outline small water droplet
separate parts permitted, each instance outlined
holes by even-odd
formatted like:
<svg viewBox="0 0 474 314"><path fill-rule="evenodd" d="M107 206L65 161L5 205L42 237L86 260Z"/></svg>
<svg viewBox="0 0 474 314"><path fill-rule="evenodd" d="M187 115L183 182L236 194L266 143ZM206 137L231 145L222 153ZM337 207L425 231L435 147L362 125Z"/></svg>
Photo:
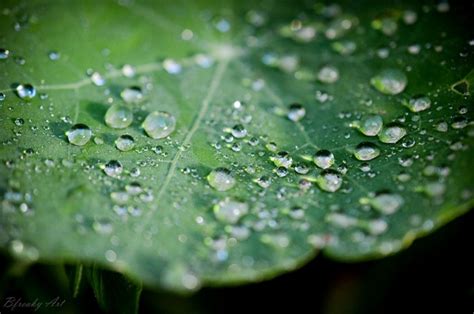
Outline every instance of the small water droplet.
<svg viewBox="0 0 474 314"><path fill-rule="evenodd" d="M109 127L119 129L127 128L133 121L133 115L132 111L128 108L124 106L120 105L112 105L107 111L105 115L105 122Z"/></svg>
<svg viewBox="0 0 474 314"><path fill-rule="evenodd" d="M246 136L247 135L247 131L245 127L243 125L239 124L238 124L234 126L231 131L232 136L233 136L236 138L242 138Z"/></svg>
<svg viewBox="0 0 474 314"><path fill-rule="evenodd" d="M208 182L210 186L219 191L226 191L230 189L236 184L236 180L235 179L232 175L231 171L226 168L220 167L211 171L207 177Z"/></svg>
<svg viewBox="0 0 474 314"><path fill-rule="evenodd" d="M285 151L280 151L274 156L270 157L270 160L278 167L289 168L292 164L293 160L289 153Z"/></svg>
<svg viewBox="0 0 474 314"><path fill-rule="evenodd" d="M138 103L143 100L143 93L141 88L137 86L132 86L124 89L120 94L121 98L127 103Z"/></svg>
<svg viewBox="0 0 474 314"><path fill-rule="evenodd" d="M112 233L113 229L113 225L111 221L109 219L105 218L101 219L99 219L94 221L93 224L93 228L97 233L102 234L108 234Z"/></svg>
<svg viewBox="0 0 474 314"><path fill-rule="evenodd" d="M380 154L380 150L375 144L368 142L363 142L358 145L357 146L354 152L354 155L358 160L363 161L368 161L373 159L379 156Z"/></svg>
<svg viewBox="0 0 474 314"><path fill-rule="evenodd" d="M317 75L318 80L322 82L322 83L331 84L336 82L339 78L339 72L337 68L333 66L329 65L327 65L322 67L319 71Z"/></svg>
<svg viewBox="0 0 474 314"><path fill-rule="evenodd" d="M134 138L130 135L124 134L126 135L122 135L116 139L115 144L116 148L120 150L121 151L129 151L134 148L135 144L135 142Z"/></svg>
<svg viewBox="0 0 474 314"><path fill-rule="evenodd" d="M9 50L4 48L0 48L0 60L4 60L8 58L10 54L10 51Z"/></svg>
<svg viewBox="0 0 474 314"><path fill-rule="evenodd" d="M383 120L381 116L379 115L369 115L371 116L367 116L361 120L352 122L350 126L353 127L357 128L361 133L367 136L376 136L381 130L383 126Z"/></svg>
<svg viewBox="0 0 474 314"><path fill-rule="evenodd" d="M406 135L407 133L406 129L400 126L396 125L390 125L392 126L388 126L381 131L378 136L379 140L384 143L389 143L391 144L396 143Z"/></svg>
<svg viewBox="0 0 474 314"><path fill-rule="evenodd" d="M382 192L377 194L377 195L373 197L361 198L360 201L361 204L368 204L372 206L376 210L383 214L390 215L394 213L402 206L404 202L403 198L399 195L386 192Z"/></svg>
<svg viewBox="0 0 474 314"><path fill-rule="evenodd" d="M86 144L90 139L92 136L92 132L90 128L86 125L84 124L75 124L66 133L69 143L74 144L72 145L82 146Z"/></svg>
<svg viewBox="0 0 474 314"><path fill-rule="evenodd" d="M21 99L30 100L35 97L36 93L36 89L30 84L19 84L16 88L16 92L17 94Z"/></svg>
<svg viewBox="0 0 474 314"><path fill-rule="evenodd" d="M164 70L170 74L179 74L182 70L182 66L176 61L172 59L165 59L163 62L163 68L166 69Z"/></svg>
<svg viewBox="0 0 474 314"><path fill-rule="evenodd" d="M394 95L401 93L406 87L407 83L407 78L405 74L401 71L397 69L385 69L378 73L378 74L371 78L370 83L374 87L383 94Z"/></svg>
<svg viewBox="0 0 474 314"><path fill-rule="evenodd" d="M306 112L305 108L300 104L296 103L294 103L290 105L289 104L287 116L289 120L296 122L300 121L304 116L305 116Z"/></svg>
<svg viewBox="0 0 474 314"><path fill-rule="evenodd" d="M123 171L123 167L121 163L119 161L115 160L110 160L112 161L107 162L103 168L103 170L108 176L115 177L119 176L122 172Z"/></svg>
<svg viewBox="0 0 474 314"><path fill-rule="evenodd" d="M230 199L231 198L226 198L215 205L214 205L213 209L216 219L222 222L230 224L234 224L238 222L241 218L248 213L249 207L247 203L242 202Z"/></svg>
<svg viewBox="0 0 474 314"><path fill-rule="evenodd" d="M429 109L431 105L431 100L429 97L425 96L417 96L412 98L408 101L404 101L403 104L413 112L420 112Z"/></svg>
<svg viewBox="0 0 474 314"><path fill-rule="evenodd" d="M149 114L144 121L142 125L147 135L154 139L161 139L166 137L170 135L174 131L176 124L176 120L174 116L167 112L161 111L156 111Z"/></svg>
<svg viewBox="0 0 474 314"><path fill-rule="evenodd" d="M57 51L50 51L48 54L48 58L52 61L56 61L60 59L61 56L59 52Z"/></svg>
<svg viewBox="0 0 474 314"><path fill-rule="evenodd" d="M90 78L94 85L99 86L103 86L105 83L105 78L98 72L93 72Z"/></svg>
<svg viewBox="0 0 474 314"><path fill-rule="evenodd" d="M296 173L301 174L307 174L309 171L310 170L309 167L304 164L299 164L295 165L294 169Z"/></svg>
<svg viewBox="0 0 474 314"><path fill-rule="evenodd" d="M317 151L313 158L313 160L317 167L324 169L330 168L334 163L335 162L335 158L333 154L328 150L321 150Z"/></svg>
<svg viewBox="0 0 474 314"><path fill-rule="evenodd" d="M326 169L321 172L316 179L316 182L321 189L328 192L336 192L341 186L343 181L340 173L334 170L328 169Z"/></svg>
<svg viewBox="0 0 474 314"><path fill-rule="evenodd" d="M258 184L261 187L265 189L269 187L271 185L271 181L270 177L266 176L262 176L258 178L253 181Z"/></svg>

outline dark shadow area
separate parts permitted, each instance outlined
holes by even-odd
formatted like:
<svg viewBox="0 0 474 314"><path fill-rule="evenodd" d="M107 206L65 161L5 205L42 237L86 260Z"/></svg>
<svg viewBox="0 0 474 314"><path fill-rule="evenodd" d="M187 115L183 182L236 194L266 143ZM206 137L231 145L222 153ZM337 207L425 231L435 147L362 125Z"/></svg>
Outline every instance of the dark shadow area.
<svg viewBox="0 0 474 314"><path fill-rule="evenodd" d="M106 112L109 107L110 106L101 103L91 102L90 102L86 104L85 108L88 115L101 124L104 123L104 117Z"/></svg>

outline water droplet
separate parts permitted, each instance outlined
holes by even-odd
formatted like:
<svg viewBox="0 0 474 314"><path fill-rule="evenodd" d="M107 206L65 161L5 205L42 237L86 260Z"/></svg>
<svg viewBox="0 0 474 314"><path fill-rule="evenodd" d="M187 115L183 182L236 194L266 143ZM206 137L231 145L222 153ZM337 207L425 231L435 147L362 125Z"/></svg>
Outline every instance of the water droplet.
<svg viewBox="0 0 474 314"><path fill-rule="evenodd" d="M453 120L451 127L455 129L461 129L465 128L468 124L468 120L466 117L462 116L456 116Z"/></svg>
<svg viewBox="0 0 474 314"><path fill-rule="evenodd" d="M115 160L110 160L112 161L107 162L104 167L103 170L108 176L115 177L119 176L122 172L123 171L123 167L121 163L119 161Z"/></svg>
<svg viewBox="0 0 474 314"><path fill-rule="evenodd" d="M165 59L163 62L163 68L166 69L164 70L170 74L179 74L182 70L182 66L176 61L172 59Z"/></svg>
<svg viewBox="0 0 474 314"><path fill-rule="evenodd" d="M318 150L314 156L313 160L317 167L324 169L330 168L334 163L335 162L335 158L333 154L328 150Z"/></svg>
<svg viewBox="0 0 474 314"><path fill-rule="evenodd" d="M118 105L112 105L107 111L105 115L105 122L109 127L119 129L127 128L133 121L133 115L132 111L128 108L124 106Z"/></svg>
<svg viewBox="0 0 474 314"><path fill-rule="evenodd" d="M317 75L318 80L324 83L328 84L335 83L339 78L339 72L337 68L333 66L327 65L322 67L319 71Z"/></svg>
<svg viewBox="0 0 474 314"><path fill-rule="evenodd" d="M280 167L289 168L291 165L293 161L292 157L290 156L288 152L284 151L280 151L274 156L270 157L270 160L276 165L274 166Z"/></svg>
<svg viewBox="0 0 474 314"><path fill-rule="evenodd" d="M396 125L392 125L385 128L379 133L378 137L381 142L386 143L392 143L390 144L396 143L406 135L407 133L406 129L400 126Z"/></svg>
<svg viewBox="0 0 474 314"><path fill-rule="evenodd" d="M16 92L18 96L22 99L29 100L35 97L36 93L36 89L30 84L19 84L16 88Z"/></svg>
<svg viewBox="0 0 474 314"><path fill-rule="evenodd" d="M232 175L231 171L226 168L220 167L211 171L207 177L208 182L210 186L219 191L226 191L230 189L235 185L236 181L234 177Z"/></svg>
<svg viewBox="0 0 474 314"><path fill-rule="evenodd" d="M216 204L213 209L216 219L222 222L230 224L234 224L238 222L242 217L248 213L249 207L247 203L242 202L230 199L231 198L225 198L225 199Z"/></svg>
<svg viewBox="0 0 474 314"><path fill-rule="evenodd" d="M140 183L136 182L132 182L128 184L125 187L126 192L131 195L136 195L140 194L143 190L143 189Z"/></svg>
<svg viewBox="0 0 474 314"><path fill-rule="evenodd" d="M4 48L0 48L0 60L4 60L8 58L10 54L10 51L9 50Z"/></svg>
<svg viewBox="0 0 474 314"><path fill-rule="evenodd" d="M383 120L381 116L379 115L369 115L371 116L367 116L361 120L352 122L350 126L353 127L357 128L360 132L367 136L375 136L381 131L383 124Z"/></svg>
<svg viewBox="0 0 474 314"><path fill-rule="evenodd" d="M258 184L261 187L265 189L269 187L271 185L271 181L270 177L266 176L262 176L257 179L254 180L254 182Z"/></svg>
<svg viewBox="0 0 474 314"><path fill-rule="evenodd" d="M448 130L448 123L444 121L439 122L436 126L436 130L440 132L447 132Z"/></svg>
<svg viewBox="0 0 474 314"><path fill-rule="evenodd" d="M59 60L61 55L60 54L58 51L51 51L48 53L48 57L51 61L55 61Z"/></svg>
<svg viewBox="0 0 474 314"><path fill-rule="evenodd" d="M105 218L101 219L99 219L94 221L93 224L93 228L97 233L102 234L108 234L112 233L113 229L113 225L111 221L109 219Z"/></svg>
<svg viewBox="0 0 474 314"><path fill-rule="evenodd" d="M405 74L401 71L397 69L385 69L378 73L378 74L371 78L370 83L374 87L383 94L394 95L401 93L406 87L407 83L407 78Z"/></svg>
<svg viewBox="0 0 474 314"><path fill-rule="evenodd" d="M120 150L121 151L129 151L134 148L135 144L134 138L130 135L124 134L126 135L121 135L120 137L116 139L115 144L116 148Z"/></svg>
<svg viewBox="0 0 474 314"><path fill-rule="evenodd" d="M380 155L380 151L378 147L374 144L369 142L363 142L358 145L357 146L354 152L354 156L359 160L362 161L368 161L373 159L379 156Z"/></svg>
<svg viewBox="0 0 474 314"><path fill-rule="evenodd" d="M126 77L130 78L135 76L136 72L135 68L133 66L129 64L124 64L126 65L123 65L121 70L123 75Z"/></svg>
<svg viewBox="0 0 474 314"><path fill-rule="evenodd" d="M239 124L238 124L234 126L231 131L232 136L233 136L236 138L242 138L246 136L247 135L247 131L243 125Z"/></svg>
<svg viewBox="0 0 474 314"><path fill-rule="evenodd" d="M20 126L21 126L25 123L24 119L20 118L16 118L14 121L15 125Z"/></svg>
<svg viewBox="0 0 474 314"><path fill-rule="evenodd" d="M399 195L386 192L382 192L374 197L361 198L360 201L361 204L368 204L372 206L376 210L383 214L390 215L394 213L402 206L404 202L403 198Z"/></svg>
<svg viewBox="0 0 474 314"><path fill-rule="evenodd" d="M431 104L431 100L429 97L425 96L417 96L412 98L408 101L409 102L405 101L402 103L413 112L418 112L426 110L430 108Z"/></svg>
<svg viewBox="0 0 474 314"><path fill-rule="evenodd" d="M138 103L143 100L143 93L141 88L137 86L132 86L124 89L120 94L121 98L127 103Z"/></svg>
<svg viewBox="0 0 474 314"><path fill-rule="evenodd" d="M424 192L427 196L432 197L439 197L443 195L446 191L446 185L442 182L432 182L428 183L422 187L417 189L417 191L419 191Z"/></svg>
<svg viewBox="0 0 474 314"><path fill-rule="evenodd" d="M6 96L3 92L0 92L0 101L1 101L5 100Z"/></svg>
<svg viewBox="0 0 474 314"><path fill-rule="evenodd" d="M288 108L288 112L287 115L288 119L295 122L299 121L305 116L306 112L305 108L300 104L296 103L292 103Z"/></svg>
<svg viewBox="0 0 474 314"><path fill-rule="evenodd" d="M166 137L170 135L174 131L176 124L176 120L174 116L167 112L161 111L156 111L149 114L143 122L142 126L147 134L152 138L157 139L161 139Z"/></svg>
<svg viewBox="0 0 474 314"><path fill-rule="evenodd" d="M275 173L280 177L284 177L288 175L288 169L282 166L283 167L278 167L275 169Z"/></svg>
<svg viewBox="0 0 474 314"><path fill-rule="evenodd" d="M334 170L328 169L326 169L321 172L316 179L316 182L321 189L328 192L336 192L341 186L343 181L340 173Z"/></svg>
<svg viewBox="0 0 474 314"><path fill-rule="evenodd" d="M309 167L304 164L299 164L295 165L294 169L296 173L301 174L307 174L309 171L310 170Z"/></svg>
<svg viewBox="0 0 474 314"><path fill-rule="evenodd" d="M99 86L103 86L105 83L105 79L101 74L97 72L93 72L90 78L94 85Z"/></svg>
<svg viewBox="0 0 474 314"><path fill-rule="evenodd" d="M75 124L66 133L69 143L74 144L72 145L82 146L86 144L90 139L92 136L92 132L90 128L86 125L84 124Z"/></svg>

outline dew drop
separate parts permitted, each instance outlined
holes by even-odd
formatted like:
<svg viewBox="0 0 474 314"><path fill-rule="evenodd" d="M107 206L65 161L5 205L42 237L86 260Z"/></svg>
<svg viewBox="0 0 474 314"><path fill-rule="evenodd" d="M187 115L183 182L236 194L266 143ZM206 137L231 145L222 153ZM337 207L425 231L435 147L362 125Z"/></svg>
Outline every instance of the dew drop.
<svg viewBox="0 0 474 314"><path fill-rule="evenodd" d="M17 94L21 99L30 100L35 97L36 93L36 89L30 84L19 84L16 88L16 92Z"/></svg>
<svg viewBox="0 0 474 314"><path fill-rule="evenodd" d="M75 124L66 133L69 143L74 144L72 145L82 146L86 144L91 138L92 136L92 132L90 128L86 125L84 124Z"/></svg>
<svg viewBox="0 0 474 314"><path fill-rule="evenodd" d="M110 160L110 161L106 163L103 169L103 170L108 176L115 177L119 176L122 172L123 171L123 167L121 163L119 161L115 160Z"/></svg>
<svg viewBox="0 0 474 314"><path fill-rule="evenodd" d="M232 175L231 171L226 168L220 167L211 171L207 177L207 180L210 186L219 191L226 191L230 189L236 184L236 180L235 179Z"/></svg>
<svg viewBox="0 0 474 314"><path fill-rule="evenodd" d="M300 104L296 103L289 105L287 115L288 119L294 122L298 122L299 121L305 116L306 112L305 108Z"/></svg>
<svg viewBox="0 0 474 314"><path fill-rule="evenodd" d="M407 82L407 78L405 74L401 71L397 69L385 69L378 73L378 74L371 78L370 82L372 86L376 88L380 93L391 95L395 95L400 93L406 88Z"/></svg>
<svg viewBox="0 0 474 314"><path fill-rule="evenodd" d="M124 106L118 105L112 105L107 111L105 115L105 121L106 125L112 128L119 129L127 128L133 121L133 115L132 111L128 108Z"/></svg>
<svg viewBox="0 0 474 314"><path fill-rule="evenodd" d="M307 174L309 171L309 167L304 164L298 164L296 165L295 165L294 169L296 173L301 174Z"/></svg>
<svg viewBox="0 0 474 314"><path fill-rule="evenodd" d="M166 69L164 70L170 74L179 74L182 70L182 66L176 61L172 59L165 59L163 62L163 68Z"/></svg>
<svg viewBox="0 0 474 314"><path fill-rule="evenodd" d="M154 139L161 139L166 137L170 135L175 129L176 124L176 120L174 116L167 112L161 111L156 111L149 114L144 121L142 125L147 135Z"/></svg>
<svg viewBox="0 0 474 314"><path fill-rule="evenodd" d="M288 169L282 166L281 167L277 167L275 170L275 173L280 177L284 177L288 175Z"/></svg>
<svg viewBox="0 0 474 314"><path fill-rule="evenodd" d="M385 128L379 133L378 137L381 142L391 144L396 143L406 135L407 133L406 129L400 126L396 125L392 125Z"/></svg>
<svg viewBox="0 0 474 314"><path fill-rule="evenodd" d="M236 138L242 138L246 136L247 135L247 131L245 127L243 125L239 124L238 124L234 126L231 131L232 136L233 136Z"/></svg>
<svg viewBox="0 0 474 314"><path fill-rule="evenodd" d="M342 183L342 177L340 173L334 170L328 169L326 169L321 172L316 179L316 182L321 189L328 192L335 192L341 187Z"/></svg>
<svg viewBox="0 0 474 314"><path fill-rule="evenodd" d="M109 219L105 218L101 219L99 219L94 221L92 226L95 231L100 234L108 234L112 233L113 229L113 225L111 221Z"/></svg>
<svg viewBox="0 0 474 314"><path fill-rule="evenodd" d="M143 100L143 93L141 88L137 86L132 86L124 89L120 94L121 98L127 103L138 103Z"/></svg>
<svg viewBox="0 0 474 314"><path fill-rule="evenodd" d="M216 219L224 223L233 224L237 223L241 218L248 213L249 207L247 203L242 202L230 199L231 198L226 198L215 205L214 205L213 209Z"/></svg>
<svg viewBox="0 0 474 314"><path fill-rule="evenodd" d="M376 136L381 130L383 126L383 120L381 116L379 115L371 115L366 117L359 121L356 121L352 122L350 126L353 127L357 128L361 133L367 136Z"/></svg>
<svg viewBox="0 0 474 314"><path fill-rule="evenodd" d="M278 167L289 168L292 164L293 160L289 153L285 151L280 151L274 156L270 157L270 160Z"/></svg>
<svg viewBox="0 0 474 314"><path fill-rule="evenodd" d="M379 156L380 154L380 150L375 144L368 142L363 142L358 145L357 146L354 152L354 155L358 160L363 161L368 161L373 159Z"/></svg>
<svg viewBox="0 0 474 314"><path fill-rule="evenodd" d="M48 58L52 61L56 61L60 59L61 55L58 51L50 51L48 54Z"/></svg>
<svg viewBox="0 0 474 314"><path fill-rule="evenodd" d="M4 48L0 48L0 60L4 60L8 58L10 54L10 51L9 50Z"/></svg>
<svg viewBox="0 0 474 314"><path fill-rule="evenodd" d="M361 204L368 204L372 206L376 210L383 214L390 215L396 212L404 203L404 200L401 195L383 192L375 196L376 197L361 198L360 201Z"/></svg>
<svg viewBox="0 0 474 314"><path fill-rule="evenodd" d="M262 176L258 178L253 181L258 184L261 187L265 189L269 187L271 185L271 181L270 177L266 176Z"/></svg>
<svg viewBox="0 0 474 314"><path fill-rule="evenodd" d="M431 105L431 100L429 97L425 96L417 96L412 98L408 101L404 101L403 103L410 111L415 112L420 112L429 109Z"/></svg>
<svg viewBox="0 0 474 314"><path fill-rule="evenodd" d="M324 169L330 168L334 163L335 162L335 158L333 154L328 150L318 150L314 156L313 160L317 167Z"/></svg>
<svg viewBox="0 0 474 314"><path fill-rule="evenodd" d="M135 142L134 138L130 135L124 134L126 135L122 135L116 139L115 144L116 148L120 150L121 151L129 151L134 148L135 144Z"/></svg>
<svg viewBox="0 0 474 314"><path fill-rule="evenodd" d="M94 85L99 86L103 86L105 83L105 78L98 72L93 72L90 78Z"/></svg>
<svg viewBox="0 0 474 314"><path fill-rule="evenodd" d="M337 68L333 66L327 65L322 67L319 71L317 75L318 80L322 82L322 83L331 84L336 82L339 78L339 72Z"/></svg>

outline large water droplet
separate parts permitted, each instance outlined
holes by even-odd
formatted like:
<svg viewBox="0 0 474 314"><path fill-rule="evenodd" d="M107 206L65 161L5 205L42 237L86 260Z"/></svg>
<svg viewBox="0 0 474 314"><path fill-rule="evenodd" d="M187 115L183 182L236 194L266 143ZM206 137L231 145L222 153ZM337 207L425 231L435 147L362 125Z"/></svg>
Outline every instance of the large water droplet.
<svg viewBox="0 0 474 314"><path fill-rule="evenodd" d="M109 127L119 129L127 128L133 121L133 115L132 111L128 108L124 106L118 105L112 105L107 111L105 115L105 122Z"/></svg>
<svg viewBox="0 0 474 314"><path fill-rule="evenodd" d="M67 136L69 142L74 145L81 146L85 145L91 138L92 134L91 130L87 125L83 124L75 124L75 125L71 127L71 129L66 132L66 136Z"/></svg>
<svg viewBox="0 0 474 314"><path fill-rule="evenodd" d="M288 108L288 112L287 115L288 119L295 122L299 121L305 116L306 112L305 108L300 104L296 103L292 103Z"/></svg>
<svg viewBox="0 0 474 314"><path fill-rule="evenodd" d="M368 142L363 142L358 145L357 146L354 152L354 156L359 160L364 161L368 161L373 159L379 156L380 154L380 150L375 144Z"/></svg>
<svg viewBox="0 0 474 314"><path fill-rule="evenodd" d="M174 131L176 124L176 120L174 116L167 112L161 111L156 111L149 114L143 122L142 126L147 134L152 138L157 139L161 139L166 137L170 135Z"/></svg>
<svg viewBox="0 0 474 314"><path fill-rule="evenodd" d="M340 173L334 170L328 169L325 170L324 169L316 179L316 181L319 187L323 190L329 192L335 192L341 187L342 183L342 177Z"/></svg>
<svg viewBox="0 0 474 314"><path fill-rule="evenodd" d="M120 150L121 151L128 151L134 148L135 144L134 138L130 135L124 134L126 135L122 135L118 138L117 138L115 142L116 148Z"/></svg>
<svg viewBox="0 0 474 314"><path fill-rule="evenodd" d="M390 144L396 143L406 135L407 133L406 129L400 126L396 125L392 125L385 128L380 132L378 136L380 141L384 143L392 143Z"/></svg>
<svg viewBox="0 0 474 314"><path fill-rule="evenodd" d="M313 159L313 160L317 167L324 169L330 168L334 163L335 162L335 158L333 154L328 150L321 150L317 151Z"/></svg>
<svg viewBox="0 0 474 314"><path fill-rule="evenodd" d="M397 69L385 69L378 73L378 74L371 78L370 82L376 89L382 93L391 95L395 95L400 93L406 88L407 82L407 78L405 74L401 71Z"/></svg>
<svg viewBox="0 0 474 314"><path fill-rule="evenodd" d="M430 108L431 104L431 100L429 97L425 96L417 96L412 98L407 101L404 101L403 104L413 112L418 112L426 110Z"/></svg>
<svg viewBox="0 0 474 314"><path fill-rule="evenodd" d="M141 88L137 86L132 86L124 89L120 94L122 99L127 103L139 103L142 99L143 101L143 94Z"/></svg>
<svg viewBox="0 0 474 314"><path fill-rule="evenodd" d="M36 93L36 89L30 84L19 84L16 88L16 92L18 96L22 99L29 100L35 97Z"/></svg>
<svg viewBox="0 0 474 314"><path fill-rule="evenodd" d="M226 168L219 167L211 171L207 177L207 179L210 186L219 191L226 191L230 189L235 185L236 181L234 177L232 175L231 171Z"/></svg>
<svg viewBox="0 0 474 314"><path fill-rule="evenodd" d="M214 205L213 209L215 216L219 221L230 224L234 224L238 222L240 218L248 213L249 207L247 203L242 202L230 199L231 198L227 198Z"/></svg>
<svg viewBox="0 0 474 314"><path fill-rule="evenodd" d="M383 124L383 120L381 116L379 115L371 115L366 117L359 121L355 121L351 123L351 127L355 127L356 128L362 133L367 136L375 136L381 131Z"/></svg>

